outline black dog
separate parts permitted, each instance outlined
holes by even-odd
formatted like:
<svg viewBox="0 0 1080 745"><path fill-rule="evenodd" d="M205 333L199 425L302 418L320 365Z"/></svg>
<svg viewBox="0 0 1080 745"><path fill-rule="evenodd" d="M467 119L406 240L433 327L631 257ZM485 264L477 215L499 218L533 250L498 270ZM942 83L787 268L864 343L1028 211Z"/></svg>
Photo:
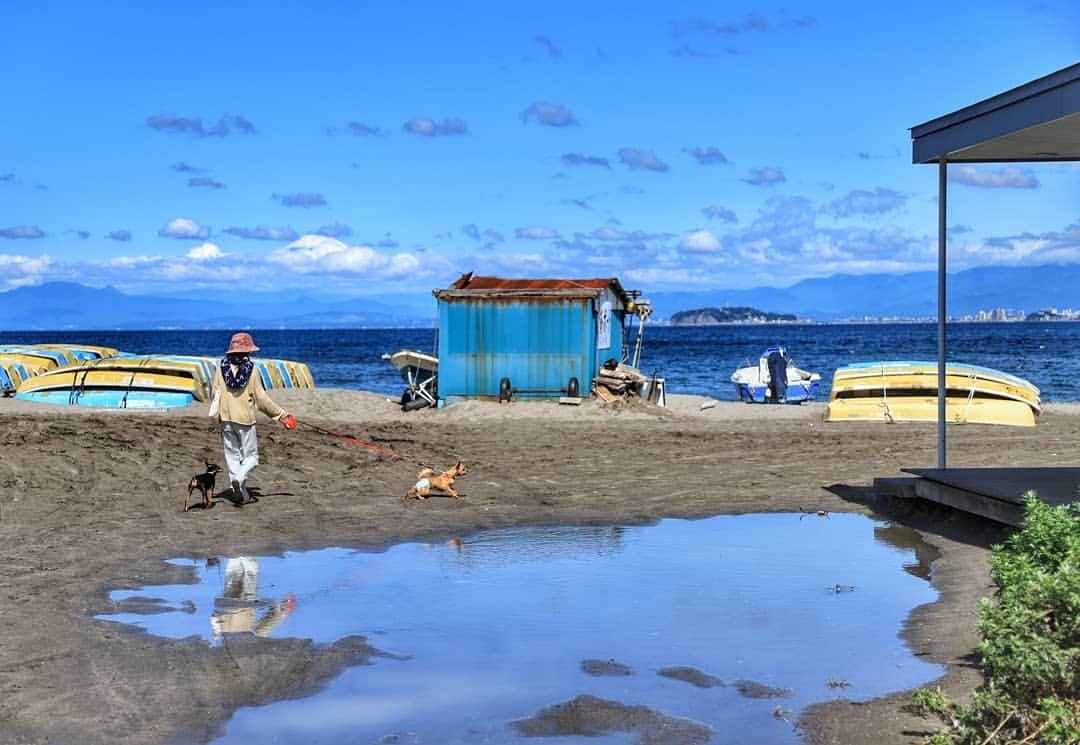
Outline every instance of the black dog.
<svg viewBox="0 0 1080 745"><path fill-rule="evenodd" d="M204 461L206 468L205 472L193 476L189 483L187 494L184 501L184 512L188 511L190 498L194 490L197 489L201 492L203 499L203 506L207 509L212 508L214 504L213 500L215 487L216 475L224 471L216 464Z"/></svg>

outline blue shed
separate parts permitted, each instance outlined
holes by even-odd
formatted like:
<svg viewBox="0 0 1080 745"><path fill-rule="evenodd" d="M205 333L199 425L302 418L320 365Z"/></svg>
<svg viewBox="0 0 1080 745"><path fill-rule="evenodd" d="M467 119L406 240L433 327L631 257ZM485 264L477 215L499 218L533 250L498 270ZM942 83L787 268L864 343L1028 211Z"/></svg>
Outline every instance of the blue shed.
<svg viewBox="0 0 1080 745"><path fill-rule="evenodd" d="M450 403L468 398L533 398L586 395L601 364L608 359L624 360L627 342L624 321L633 311L635 294L624 290L617 279L508 279L467 274L447 288L433 292L438 301L439 336L438 347L438 388L440 398Z"/></svg>

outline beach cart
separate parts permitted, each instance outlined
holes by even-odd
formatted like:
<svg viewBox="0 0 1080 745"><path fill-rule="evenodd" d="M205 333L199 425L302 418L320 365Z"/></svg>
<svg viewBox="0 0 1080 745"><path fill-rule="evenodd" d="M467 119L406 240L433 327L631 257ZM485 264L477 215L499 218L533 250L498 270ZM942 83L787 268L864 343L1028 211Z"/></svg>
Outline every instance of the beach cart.
<svg viewBox="0 0 1080 745"><path fill-rule="evenodd" d="M400 372L407 385L402 395L401 402L403 410L408 411L429 406L437 406L437 383L438 361L437 357L414 350L403 349L391 354L384 354L383 358L389 360Z"/></svg>

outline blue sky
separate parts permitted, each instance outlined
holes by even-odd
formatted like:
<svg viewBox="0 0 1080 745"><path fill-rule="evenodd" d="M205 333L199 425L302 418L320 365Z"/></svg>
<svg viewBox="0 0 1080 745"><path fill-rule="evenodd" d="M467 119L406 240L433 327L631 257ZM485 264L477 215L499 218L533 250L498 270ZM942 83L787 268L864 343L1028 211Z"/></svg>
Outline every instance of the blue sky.
<svg viewBox="0 0 1080 745"><path fill-rule="evenodd" d="M1080 60L1080 7L1072 2L755 3L548 2L536 7L486 2L382 4L359 3L29 3L0 0L0 96L0 289L62 279L144 293L220 287L355 294L431 290L465 271L512 276L616 276L643 290L718 289L790 284L806 277L933 268L936 264L936 168L911 165L909 128ZM1080 168L1075 164L950 167L950 270L996 264L1080 261Z"/></svg>

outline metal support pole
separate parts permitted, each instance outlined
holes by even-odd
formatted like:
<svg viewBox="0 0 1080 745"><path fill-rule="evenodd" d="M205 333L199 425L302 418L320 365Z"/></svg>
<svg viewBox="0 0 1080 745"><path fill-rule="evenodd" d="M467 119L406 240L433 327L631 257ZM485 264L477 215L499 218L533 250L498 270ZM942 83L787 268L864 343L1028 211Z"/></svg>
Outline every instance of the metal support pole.
<svg viewBox="0 0 1080 745"><path fill-rule="evenodd" d="M942 156L939 160L939 200L938 223L938 330L937 348L938 360L938 421L937 425L938 441L938 469L946 469L946 320L947 316L946 299L947 229L946 219L947 189L947 160Z"/></svg>

